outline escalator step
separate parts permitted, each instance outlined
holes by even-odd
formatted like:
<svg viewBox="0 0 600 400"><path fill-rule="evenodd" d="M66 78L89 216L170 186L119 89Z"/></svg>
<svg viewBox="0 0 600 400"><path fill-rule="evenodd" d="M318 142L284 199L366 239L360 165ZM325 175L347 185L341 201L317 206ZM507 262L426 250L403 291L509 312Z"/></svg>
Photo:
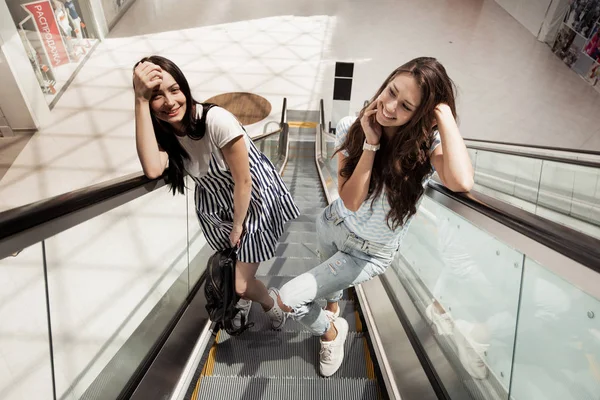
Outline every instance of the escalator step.
<svg viewBox="0 0 600 400"><path fill-rule="evenodd" d="M305 204L309 203L310 204L314 203L322 205L326 208L327 204L325 197L320 195L319 193L315 192L315 193L311 195L305 194L306 195L297 194L293 194L293 198L296 203Z"/></svg>
<svg viewBox="0 0 600 400"><path fill-rule="evenodd" d="M310 270L320 263L319 259L315 258L311 259L290 259L275 257L270 260L261 263L256 274L264 275L297 276Z"/></svg>
<svg viewBox="0 0 600 400"><path fill-rule="evenodd" d="M300 222L290 221L285 223L285 232L308 232L316 234L316 223L314 222ZM314 205L310 206L314 207Z"/></svg>
<svg viewBox="0 0 600 400"><path fill-rule="evenodd" d="M308 222L315 223L317 217L320 213L320 211L313 214L309 213L302 213L293 221L300 222ZM280 241L284 241L282 238Z"/></svg>
<svg viewBox="0 0 600 400"><path fill-rule="evenodd" d="M255 324L249 331L272 331L269 319L258 303L253 303L249 319ZM349 331L357 331L354 303L352 301L342 300L338 303L340 308L340 316L346 319L349 325ZM289 317L283 329L284 332L303 332L308 333L307 328L298 322L290 318ZM321 307L325 307L326 301L324 300L318 300L317 302Z"/></svg>
<svg viewBox="0 0 600 400"><path fill-rule="evenodd" d="M295 181L293 177L289 179L283 179L283 180L286 185L290 190L299 188L304 189L312 190L316 190L321 187L321 183L316 180L312 181L302 182Z"/></svg>
<svg viewBox="0 0 600 400"><path fill-rule="evenodd" d="M283 234L280 238L280 243L299 243L312 244L316 244L317 240L316 232L288 232ZM299 221L296 218L296 221L300 222L310 222L308 221ZM315 222L317 217L315 214L315 219L311 222ZM304 214L300 216L308 215Z"/></svg>
<svg viewBox="0 0 600 400"><path fill-rule="evenodd" d="M279 243L277 247L275 257L288 258L317 259L318 255L316 247L316 244L292 243Z"/></svg>
<svg viewBox="0 0 600 400"><path fill-rule="evenodd" d="M256 332L248 331L238 337L232 338L225 332L221 331L218 337L215 355L215 361L212 375L229 376L240 376L285 377L289 376L318 378L318 358L320 347L320 338L306 332L282 332L266 331ZM344 362L336 374L336 377L358 378L367 377L367 363L365 355L365 342L362 333L349 332L345 345Z"/></svg>
<svg viewBox="0 0 600 400"><path fill-rule="evenodd" d="M345 400L374 400L378 398L376 382L368 379L341 379L337 378L321 379L292 378L272 379L261 377L223 377L212 376L201 378L197 392L191 400L213 400L217 399L230 400L253 400L257 399L290 400L320 399Z"/></svg>
<svg viewBox="0 0 600 400"><path fill-rule="evenodd" d="M306 204L296 203L296 204L300 210L301 214L313 215L317 215L321 213L326 206L311 204ZM314 222L317 219L315 218L316 219L312 221Z"/></svg>

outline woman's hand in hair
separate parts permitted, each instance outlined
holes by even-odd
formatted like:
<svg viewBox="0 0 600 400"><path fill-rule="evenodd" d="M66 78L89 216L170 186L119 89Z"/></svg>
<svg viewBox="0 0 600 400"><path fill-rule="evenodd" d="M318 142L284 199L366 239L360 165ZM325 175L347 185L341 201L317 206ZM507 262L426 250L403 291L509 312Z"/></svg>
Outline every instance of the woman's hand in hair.
<svg viewBox="0 0 600 400"><path fill-rule="evenodd" d="M366 140L368 144L373 145L378 145L382 134L382 129L381 125L377 122L376 118L377 108L377 100L375 100L366 108L362 117L360 121L362 127L365 134Z"/></svg>
<svg viewBox="0 0 600 400"><path fill-rule="evenodd" d="M449 105L445 103L441 103L436 106L434 110L435 120L435 125L439 125L438 126L442 123L442 119L447 118L452 118L454 121L454 117L451 109Z"/></svg>
<svg viewBox="0 0 600 400"><path fill-rule="evenodd" d="M153 91L162 84L162 77L163 73L160 66L147 61L136 66L134 70L133 83L134 85L135 95L137 99L149 101L151 99Z"/></svg>

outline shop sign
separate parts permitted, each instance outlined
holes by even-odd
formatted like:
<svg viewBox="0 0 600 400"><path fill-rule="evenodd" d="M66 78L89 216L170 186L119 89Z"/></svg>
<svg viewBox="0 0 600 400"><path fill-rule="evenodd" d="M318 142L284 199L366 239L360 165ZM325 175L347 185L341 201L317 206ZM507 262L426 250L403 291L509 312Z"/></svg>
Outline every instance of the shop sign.
<svg viewBox="0 0 600 400"><path fill-rule="evenodd" d="M36 26L49 59L53 67L69 63L69 59L65 44L59 31L59 28L51 5L50 0L41 0L21 5L32 17L35 22Z"/></svg>

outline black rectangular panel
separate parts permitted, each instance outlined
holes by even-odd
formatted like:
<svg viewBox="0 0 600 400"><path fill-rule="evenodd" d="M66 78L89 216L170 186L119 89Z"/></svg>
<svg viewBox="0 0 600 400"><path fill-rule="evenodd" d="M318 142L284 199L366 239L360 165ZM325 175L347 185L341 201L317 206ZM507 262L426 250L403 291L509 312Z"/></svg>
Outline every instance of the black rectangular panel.
<svg viewBox="0 0 600 400"><path fill-rule="evenodd" d="M334 80L334 87L333 100L342 100L349 101L351 96L352 79L346 78L337 78L337 76Z"/></svg>
<svg viewBox="0 0 600 400"><path fill-rule="evenodd" d="M354 63L338 62L336 62L335 73L335 77L344 77L351 78L353 77Z"/></svg>

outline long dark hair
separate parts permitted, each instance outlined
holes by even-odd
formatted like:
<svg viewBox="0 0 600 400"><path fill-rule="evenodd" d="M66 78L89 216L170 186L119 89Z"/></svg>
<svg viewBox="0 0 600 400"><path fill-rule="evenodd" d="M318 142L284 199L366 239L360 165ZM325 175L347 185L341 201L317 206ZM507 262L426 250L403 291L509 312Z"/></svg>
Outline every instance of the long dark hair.
<svg viewBox="0 0 600 400"><path fill-rule="evenodd" d="M392 80L400 74L406 74L413 77L421 91L421 103L409 121L388 138L384 133L380 140L381 147L375 157L367 199L372 199L371 206L384 190L391 209L386 218L388 227L394 230L403 225L416 211L417 202L424 192L423 181L432 171L429 154L429 149L432 143L435 119L434 109L440 103L448 104L455 118L457 117L455 104L456 88L445 69L435 58L421 57L413 60L399 67L390 74L369 103L376 100ZM367 106L361 110L357 119L350 128L345 141L337 151L346 150L349 154L340 172L341 176L347 179L351 176L361 156L365 135L360 122Z"/></svg>
<svg viewBox="0 0 600 400"><path fill-rule="evenodd" d="M174 195L178 192L183 194L185 186L184 181L185 170L184 169L184 162L190 158L188 154L178 141L175 130L169 123L161 121L157 118L151 110L151 115L154 132L159 146L168 154L169 162L169 166L166 172L166 182L169 184ZM204 135L205 129L197 124L196 111L196 104L201 104L193 99L188 82L183 73L178 66L168 59L156 55L144 58L134 65L134 70L139 64L147 61L157 65L172 76L179 86L186 99L186 111L182 119L183 131L186 135L195 140L200 140Z"/></svg>

